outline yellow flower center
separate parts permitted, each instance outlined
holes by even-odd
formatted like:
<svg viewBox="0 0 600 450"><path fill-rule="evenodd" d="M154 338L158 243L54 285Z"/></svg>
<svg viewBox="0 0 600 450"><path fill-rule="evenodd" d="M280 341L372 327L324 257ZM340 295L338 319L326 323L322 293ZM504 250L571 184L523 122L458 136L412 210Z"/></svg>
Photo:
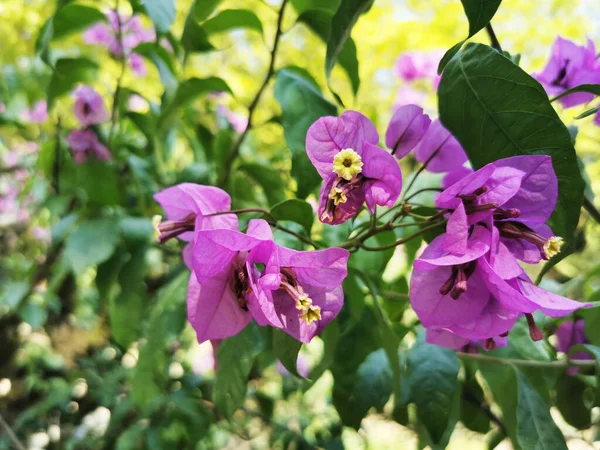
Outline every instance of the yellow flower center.
<svg viewBox="0 0 600 450"><path fill-rule="evenodd" d="M333 200L336 206L340 204L341 203L346 203L347 199L347 198L343 190L338 188L332 188L329 195L329 198Z"/></svg>
<svg viewBox="0 0 600 450"><path fill-rule="evenodd" d="M554 237L549 238L544 246L544 250L548 258L551 258L559 253L564 242L562 238L557 236L552 236Z"/></svg>
<svg viewBox="0 0 600 450"><path fill-rule="evenodd" d="M342 150L335 155L333 162L333 172L345 180L350 181L355 176L362 172L363 163L360 155L350 148Z"/></svg>
<svg viewBox="0 0 600 450"><path fill-rule="evenodd" d="M307 307L307 308L300 316L300 318L304 320L307 324L309 324L314 321L319 320L321 320L321 308L317 306L313 306L311 305Z"/></svg>
<svg viewBox="0 0 600 450"><path fill-rule="evenodd" d="M305 294L301 294L298 298L296 302L296 307L298 310L305 311L312 305L312 299L311 299Z"/></svg>

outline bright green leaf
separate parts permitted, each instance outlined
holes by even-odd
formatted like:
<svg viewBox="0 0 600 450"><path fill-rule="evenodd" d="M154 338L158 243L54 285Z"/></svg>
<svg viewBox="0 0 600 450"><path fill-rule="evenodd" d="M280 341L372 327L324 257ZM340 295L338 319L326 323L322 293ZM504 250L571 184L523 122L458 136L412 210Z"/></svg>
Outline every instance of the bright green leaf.
<svg viewBox="0 0 600 450"><path fill-rule="evenodd" d="M176 15L175 0L143 0L147 13L155 25L156 29L160 32L164 33L168 32L174 20Z"/></svg>
<svg viewBox="0 0 600 450"><path fill-rule="evenodd" d="M246 9L228 9L220 12L215 16L207 20L203 25L204 30L209 34L224 32L239 28L245 28L259 32L261 35L263 32L263 27L261 21L255 13Z"/></svg>
<svg viewBox="0 0 600 450"><path fill-rule="evenodd" d="M52 39L59 39L87 28L93 24L101 21L106 22L106 17L99 9L89 6L76 3L69 3L58 9L53 19L53 32Z"/></svg>
<svg viewBox="0 0 600 450"><path fill-rule="evenodd" d="M90 220L82 223L75 229L67 239L65 249L65 256L70 263L73 270L76 274L81 274L87 268L91 266L97 265L107 260L114 252L119 240L119 229L118 224L113 218L100 218Z"/></svg>

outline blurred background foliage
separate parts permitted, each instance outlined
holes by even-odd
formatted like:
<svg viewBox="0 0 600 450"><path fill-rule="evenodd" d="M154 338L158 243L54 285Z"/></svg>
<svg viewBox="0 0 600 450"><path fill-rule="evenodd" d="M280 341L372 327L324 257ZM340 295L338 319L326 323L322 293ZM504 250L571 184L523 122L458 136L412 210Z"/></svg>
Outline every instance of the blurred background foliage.
<svg viewBox="0 0 600 450"><path fill-rule="evenodd" d="M18 120L22 112L46 97L52 71L36 53L36 38L57 5L44 0L13 0L0 2L0 100L7 108L0 129L0 157L16 151L29 173L19 184L18 209L0 218L0 413L29 448L77 449L184 448L395 448L416 446L421 432L415 428L414 410L396 410L375 386L349 385L366 392L369 415L358 431L343 425L332 403L333 376L328 371L314 382L292 377L272 356L270 336L254 330L258 362L248 369L251 381L244 407L228 422L209 401L214 389L213 351L209 344L197 345L194 333L185 322L185 293L187 282L176 243L162 248L150 243L152 215L161 213L150 196L162 187L185 181L214 184L219 174L210 158L232 144L267 69L280 1L223 0L218 10L244 8L256 13L261 26L210 33L208 42L215 50L190 54L184 61L172 58L178 80L216 76L226 81L233 94L202 96L182 109L183 122L165 129L161 142L149 142L141 118L158 107L168 77L147 61L148 75L141 77L126 69L121 92L141 94L146 100L128 108L141 115L122 114L111 149L116 161L107 166L76 167L66 159L61 167L57 193L54 165L65 131L76 127L70 95L59 96L46 121L39 124ZM394 60L404 51L443 51L466 36L468 25L459 0L377 0L352 31L359 63L360 88L354 97L350 79L339 65L334 68L330 84L347 107L367 114L383 133L403 84L393 71ZM593 0L504 0L493 24L504 48L521 55L521 66L530 73L541 68L547 58L557 34L581 42L588 37L600 43L600 4ZM235 207L269 206L289 198L302 187L290 175L292 157L282 133L281 110L270 82L256 110L253 131L245 141L228 185ZM276 67L298 66L311 75L329 101L335 103L324 78L325 43L306 26L296 22L304 0L297 0L287 9ZM561 262L544 281L548 287L579 300L598 301L598 227L583 214L581 224L589 237L578 253ZM85 56L100 66L90 82L111 106L122 65L105 49L85 44L80 31L49 43L53 58ZM386 269L384 279L396 294L383 305L398 331L403 329L410 255L417 249L398 249L392 258L364 263L375 272ZM590 180L590 197L600 192L600 129L588 118L577 122L576 149ZM448 448L486 448L486 440L496 439L486 416L474 411L453 436ZM325 336L304 347L299 358L312 375L319 372L328 344ZM383 353L367 351L368 360L350 361L374 379L391 379ZM573 448L588 448L597 431L584 423L580 432L555 413ZM365 303L359 285L348 287L362 299L346 298L352 322L362 314L373 319L372 298ZM178 0L172 35L180 38L193 1ZM436 96L431 85L417 83L426 111L436 116ZM375 332L347 327L342 339L366 339ZM113 1L78 1L104 11L116 7ZM88 228L79 225L77 238L70 236L62 252L62 241L84 217ZM583 108L559 112L568 125ZM336 237L315 225L317 233L334 243ZM129 3L122 0L118 10L129 16L132 11ZM0 448L11 448L11 439L2 432ZM406 179L413 166L404 160L403 167ZM340 350L352 353L364 351L353 347ZM39 148L32 152L26 149L31 141ZM483 32L473 40L488 41ZM472 383L467 372L462 382Z"/></svg>

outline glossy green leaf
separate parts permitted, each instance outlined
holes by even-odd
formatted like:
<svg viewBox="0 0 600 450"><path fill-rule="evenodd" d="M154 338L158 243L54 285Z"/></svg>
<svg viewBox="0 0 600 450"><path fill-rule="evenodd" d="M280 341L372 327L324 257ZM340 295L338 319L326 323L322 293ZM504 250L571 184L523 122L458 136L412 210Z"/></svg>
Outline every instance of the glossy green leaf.
<svg viewBox="0 0 600 450"><path fill-rule="evenodd" d="M418 421L425 427L434 446L440 444L445 435L448 428L453 426L451 418L451 412L453 408L453 403L458 387L457 377L460 366L455 352L441 347L425 343L416 343L409 353L407 363L408 382L411 390L411 400L416 404Z"/></svg>
<svg viewBox="0 0 600 450"><path fill-rule="evenodd" d="M285 187L279 171L271 166L258 163L247 163L238 167L238 171L245 173L262 187L269 204L275 204L284 201L286 197L285 192Z"/></svg>
<svg viewBox="0 0 600 450"><path fill-rule="evenodd" d="M301 198L305 198L322 182L320 177L308 158L305 148L306 134L310 125L320 117L337 114L337 108L325 100L317 88L310 82L294 71L281 68L276 77L275 88L275 96L283 111L282 123L287 144L292 152L292 168L291 173L298 185L297 196Z"/></svg>
<svg viewBox="0 0 600 450"><path fill-rule="evenodd" d="M362 14L369 10L372 5L374 0L342 0L331 21L330 31L327 42L327 46L325 68L326 78L329 80L331 73L336 62L350 36L352 29Z"/></svg>
<svg viewBox="0 0 600 450"><path fill-rule="evenodd" d="M326 43L329 35L334 12L320 9L315 10L308 10L304 12L298 17L297 22L305 24ZM356 54L356 46L352 38L348 38L338 56L337 60L341 67L344 69L350 80L354 94L357 93L360 83L357 55Z"/></svg>
<svg viewBox="0 0 600 450"><path fill-rule="evenodd" d="M355 399L357 404L362 405L367 410L372 407L376 408L378 411L382 411L384 406L389 399L392 392L393 380L393 374L389 360L384 349L380 349L368 355L358 368L357 375L357 381L355 387Z"/></svg>
<svg viewBox="0 0 600 450"><path fill-rule="evenodd" d="M438 66L438 74L441 74L445 67L461 48L465 41L472 37L486 26L494 16L502 0L461 0L464 10L469 22L469 33L466 39L463 40L451 47L442 58Z"/></svg>
<svg viewBox="0 0 600 450"><path fill-rule="evenodd" d="M211 51L215 49L208 39L208 35L204 27L193 20L190 20L185 26L181 41L186 53L195 52L204 52Z"/></svg>
<svg viewBox="0 0 600 450"><path fill-rule="evenodd" d="M64 58L58 60L55 65L55 70L50 81L47 92L48 109L50 110L57 98L71 91L79 82L88 82L94 79L99 66L94 62L85 58Z"/></svg>
<svg viewBox="0 0 600 450"><path fill-rule="evenodd" d="M158 31L164 33L168 32L172 24L175 19L176 13L175 0L143 0L147 14L151 19Z"/></svg>
<svg viewBox="0 0 600 450"><path fill-rule="evenodd" d="M304 200L296 199L288 199L271 207L270 212L273 217L278 220L284 220L296 222L302 226L306 232L307 236L310 236L314 218L313 207Z"/></svg>
<svg viewBox="0 0 600 450"><path fill-rule="evenodd" d="M214 404L225 418L230 418L237 409L241 407L247 390L248 376L256 358L263 350L264 346L263 337L256 323L252 322L238 334L224 340L219 346L217 353L218 366L228 369L217 371L214 389Z"/></svg>
<svg viewBox="0 0 600 450"><path fill-rule="evenodd" d="M272 335L272 345L275 356L289 372L297 376L300 376L297 370L297 363L298 353L302 345L302 343L281 329L273 328Z"/></svg>
<svg viewBox="0 0 600 450"><path fill-rule="evenodd" d="M118 222L111 218L100 218L91 220L81 223L70 235L66 241L65 252L65 256L70 263L73 270L76 274L82 274L87 268L101 263L107 260L114 252L119 240L119 231Z"/></svg>
<svg viewBox="0 0 600 450"><path fill-rule="evenodd" d="M547 99L547 95L541 85L528 74L509 60L491 48L481 44L469 44L460 54L447 65L438 90L440 117L444 124L460 141L475 169L502 158L518 155L547 154L551 156L559 184L559 198L550 223L554 232L572 245L573 238L583 200L584 183L580 174L575 153L568 130L559 118ZM562 254L568 254L569 248L564 247Z"/></svg>
<svg viewBox="0 0 600 450"><path fill-rule="evenodd" d="M551 101L553 102L568 95L573 93L582 92L591 93L597 96L600 96L600 84L582 84L584 85L579 85L572 88L566 90L560 94L552 98Z"/></svg>
<svg viewBox="0 0 600 450"><path fill-rule="evenodd" d="M239 28L243 28L258 31L262 36L263 30L262 22L255 13L246 9L230 9L228 10L223 10L213 17L204 22L203 27L204 29L209 35L221 32L225 32Z"/></svg>
<svg viewBox="0 0 600 450"><path fill-rule="evenodd" d="M567 449L564 437L559 429L554 422L550 414L549 408L524 375L519 370L515 368L518 387L517 424L517 438L520 445L524 450L558 450Z"/></svg>

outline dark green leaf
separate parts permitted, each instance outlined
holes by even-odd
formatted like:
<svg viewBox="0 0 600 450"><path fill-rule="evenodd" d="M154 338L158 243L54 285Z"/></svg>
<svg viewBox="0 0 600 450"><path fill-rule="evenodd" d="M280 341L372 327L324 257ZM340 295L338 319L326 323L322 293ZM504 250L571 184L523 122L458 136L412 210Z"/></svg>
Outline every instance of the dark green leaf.
<svg viewBox="0 0 600 450"><path fill-rule="evenodd" d="M483 412L482 405L486 405L483 390L472 373L469 373L462 386L461 413L461 422L469 429L477 433L486 434L490 428L490 418Z"/></svg>
<svg viewBox="0 0 600 450"><path fill-rule="evenodd" d="M155 231L154 226L151 219L146 217L139 217L127 216L120 219L119 225L120 227L121 233L126 241L130 243L144 243L149 242L153 238Z"/></svg>
<svg viewBox="0 0 600 450"><path fill-rule="evenodd" d="M296 222L302 226L306 232L307 236L310 236L314 218L314 214L311 205L304 201L299 199L288 199L271 207L270 212L273 217L278 220L284 220Z"/></svg>
<svg viewBox="0 0 600 450"><path fill-rule="evenodd" d="M274 328L272 334L272 343L275 356L289 372L297 376L299 376L297 369L297 363L298 353L302 345L302 343L280 329Z"/></svg>
<svg viewBox="0 0 600 450"><path fill-rule="evenodd" d="M214 390L214 401L216 406L225 418L231 418L235 411L242 406L246 392L249 374L255 359L263 350L264 346L263 337L256 323L251 322L246 328L236 335L224 340L219 346L217 353L217 358L219 367L227 370L218 370L217 372Z"/></svg>
<svg viewBox="0 0 600 450"><path fill-rule="evenodd" d="M246 9L232 9L222 11L215 16L207 20L203 25L204 30L209 34L212 34L229 31L238 28L245 28L257 31L261 34L263 33L263 29L261 21L255 13Z"/></svg>
<svg viewBox="0 0 600 450"><path fill-rule="evenodd" d="M190 16L192 16L195 20L199 22L203 21L211 15L221 1L222 0L195 0L193 5L190 11Z"/></svg>
<svg viewBox="0 0 600 450"><path fill-rule="evenodd" d="M322 182L320 177L308 158L305 148L306 134L310 125L320 117L337 114L337 108L325 100L312 83L293 71L282 69L277 73L275 87L275 96L283 111L283 125L286 142L292 152L292 176L296 179L298 186L297 197L305 198Z"/></svg>
<svg viewBox="0 0 600 450"><path fill-rule="evenodd" d="M592 424L591 419L591 413L590 409L586 404L584 400L584 396L587 386L583 381L571 374L563 373L559 379L556 386L556 404L566 422L577 429L582 430L589 428Z"/></svg>
<svg viewBox="0 0 600 450"><path fill-rule="evenodd" d="M160 32L164 33L168 32L174 20L176 15L175 0L143 0L147 13L155 25L156 29Z"/></svg>
<svg viewBox="0 0 600 450"><path fill-rule="evenodd" d="M475 169L502 158L519 155L547 154L551 156L559 184L559 196L556 208L551 219L551 227L556 234L561 236L571 245L582 205L584 184L580 174L575 152L567 129L561 121L547 99L547 95L541 85L520 68L490 47L480 44L469 44L445 69L438 92L440 116L443 123L460 141ZM569 250L566 245L561 254L568 254Z"/></svg>
<svg viewBox="0 0 600 450"><path fill-rule="evenodd" d="M582 92L591 93L597 96L600 96L600 84L583 84L566 90L560 94L555 97L551 99L552 102L564 97L572 93Z"/></svg>
<svg viewBox="0 0 600 450"><path fill-rule="evenodd" d="M115 205L120 202L121 192L119 186L119 179L114 166L107 165L105 162L95 161L89 161L84 164L76 166L77 180L80 187L86 192L87 201L101 205ZM97 181L102 179L102 184Z"/></svg>
<svg viewBox="0 0 600 450"><path fill-rule="evenodd" d="M330 33L330 29L334 13L334 11L330 11L319 9L317 10L309 10L305 11L298 17L297 22L304 23L326 43ZM358 67L358 62L356 54L356 46L352 38L348 38L338 56L338 61L340 65L346 72L351 82L354 94L357 93L360 83Z"/></svg>
<svg viewBox="0 0 600 450"><path fill-rule="evenodd" d="M87 28L93 24L100 21L106 21L106 16L96 8L76 3L68 3L58 10L55 15L53 21L53 32L52 39L59 39L71 34Z"/></svg>
<svg viewBox="0 0 600 450"><path fill-rule="evenodd" d="M461 0L465 13L469 21L469 33L466 39L462 40L447 51L440 61L438 68L438 74L441 74L445 67L452 58L460 49L466 40L467 40L473 36L487 25L493 17L501 3L501 0Z"/></svg>
<svg viewBox="0 0 600 450"><path fill-rule="evenodd" d="M119 238L119 229L118 222L111 218L100 218L81 223L66 240L65 252L65 256L70 263L73 270L76 274L82 274L87 268L101 263L107 260L113 253L117 245Z"/></svg>
<svg viewBox="0 0 600 450"><path fill-rule="evenodd" d="M330 31L327 42L326 61L325 66L326 78L329 80L331 72L339 56L342 52L346 43L350 37L351 31L361 14L365 13L372 5L374 0L342 0L341 3L332 19L331 24Z"/></svg>
<svg viewBox="0 0 600 450"><path fill-rule="evenodd" d="M597 106L586 111L575 117L576 120L582 119L590 116L597 113L599 110L600 112L600 106Z"/></svg>
<svg viewBox="0 0 600 450"><path fill-rule="evenodd" d="M214 50L214 46L209 42L207 33L203 26L193 20L189 20L185 26L181 41L186 53L195 52L205 52Z"/></svg>
<svg viewBox="0 0 600 450"><path fill-rule="evenodd" d="M524 450L558 450L567 449L564 437L559 429L554 422L550 414L549 408L537 392L531 385L527 379L519 370L514 368L518 384L517 427L517 438L520 445Z"/></svg>
<svg viewBox="0 0 600 450"><path fill-rule="evenodd" d="M418 420L426 429L433 444L438 446L442 441L447 429L454 426L451 422L451 412L453 408L453 401L458 388L457 376L460 366L455 352L441 347L424 343L417 343L409 352L407 364L408 381L410 385L411 399L416 404Z"/></svg>
<svg viewBox="0 0 600 450"><path fill-rule="evenodd" d="M389 360L386 353L382 348L368 355L358 368L355 389L355 400L357 404L362 406L366 412L373 406L380 412L389 399L392 392L393 380L393 375Z"/></svg>
<svg viewBox="0 0 600 450"><path fill-rule="evenodd" d="M262 187L269 204L275 204L284 201L286 197L285 192L285 187L279 171L271 166L258 163L250 163L239 166L238 171L245 173Z"/></svg>
<svg viewBox="0 0 600 450"><path fill-rule="evenodd" d="M84 82L88 82L94 79L98 65L94 62L85 58L64 58L58 60L55 65L55 70L52 75L48 88L47 95L48 109L51 109L56 99L62 95L69 92L75 87L77 83Z"/></svg>
<svg viewBox="0 0 600 450"><path fill-rule="evenodd" d="M334 13L338 9L341 0L291 0L292 5L299 15L308 10L314 10L318 9L328 11Z"/></svg>

